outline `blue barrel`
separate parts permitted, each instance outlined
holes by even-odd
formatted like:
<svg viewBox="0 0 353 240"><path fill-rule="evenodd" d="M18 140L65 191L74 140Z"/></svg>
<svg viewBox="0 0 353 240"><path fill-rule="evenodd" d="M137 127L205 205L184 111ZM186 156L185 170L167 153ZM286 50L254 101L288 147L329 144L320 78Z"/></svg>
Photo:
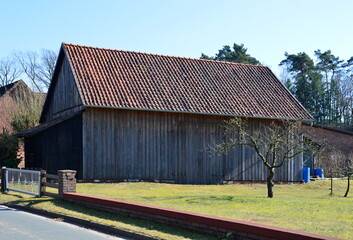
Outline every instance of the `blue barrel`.
<svg viewBox="0 0 353 240"><path fill-rule="evenodd" d="M324 178L324 173L323 169L321 169L317 168L319 169L314 169L314 175L319 177L320 178Z"/></svg>
<svg viewBox="0 0 353 240"><path fill-rule="evenodd" d="M304 167L302 170L302 176L303 174L302 180L307 183L308 182L310 182L310 167Z"/></svg>

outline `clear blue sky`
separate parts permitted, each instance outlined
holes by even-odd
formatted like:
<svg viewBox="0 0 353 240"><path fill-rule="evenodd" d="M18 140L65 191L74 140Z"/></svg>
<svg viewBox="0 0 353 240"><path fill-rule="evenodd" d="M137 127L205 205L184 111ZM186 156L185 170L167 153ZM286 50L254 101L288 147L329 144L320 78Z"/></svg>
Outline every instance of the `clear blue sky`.
<svg viewBox="0 0 353 240"><path fill-rule="evenodd" d="M304 51L312 56L315 49L327 50L331 49L334 54L345 60L353 56L353 1L347 0L330 1L326 0L244 0L238 1L212 0L132 0L128 1L110 0L101 0L97 1L89 0L44 0L0 0L0 18L1 30L0 59L8 56L13 51L39 51L43 48L57 51L63 42L100 47L196 58L200 58L201 52L213 56L221 46L244 43L250 54L272 69L275 73L279 74L278 64L284 57L284 52L295 53Z"/></svg>

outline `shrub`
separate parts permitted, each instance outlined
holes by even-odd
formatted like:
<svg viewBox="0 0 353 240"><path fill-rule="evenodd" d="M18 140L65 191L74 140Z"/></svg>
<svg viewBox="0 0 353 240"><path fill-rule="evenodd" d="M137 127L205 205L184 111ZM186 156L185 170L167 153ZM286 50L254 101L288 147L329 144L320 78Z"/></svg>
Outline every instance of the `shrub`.
<svg viewBox="0 0 353 240"><path fill-rule="evenodd" d="M15 137L11 135L4 129L2 133L0 133L0 166L4 166L12 168L16 168L18 165L20 161L21 160L17 158L18 144L18 139Z"/></svg>

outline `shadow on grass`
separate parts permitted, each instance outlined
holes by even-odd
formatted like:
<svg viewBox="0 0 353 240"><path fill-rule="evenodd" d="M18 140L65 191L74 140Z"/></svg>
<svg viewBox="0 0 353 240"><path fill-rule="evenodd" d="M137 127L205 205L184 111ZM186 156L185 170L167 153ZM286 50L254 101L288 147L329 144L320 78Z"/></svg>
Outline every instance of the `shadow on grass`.
<svg viewBox="0 0 353 240"><path fill-rule="evenodd" d="M64 200L52 198L31 198L27 200L21 196L17 196L22 199L7 202L7 204L14 204L23 205L31 207L35 207L35 205L46 202L51 202L55 206L71 211L78 213L84 214L89 216L98 218L103 220L107 220L115 222L119 222L135 227L141 228L143 234L143 229L160 232L166 234L177 236L181 238L192 239L217 239L216 237L199 233L182 228L169 226L165 224L155 222L147 220L139 219L117 214L118 213L111 213L94 209L89 207L70 202ZM102 223L110 226L114 226L114 223ZM69 216L71 214L63 214ZM85 219L85 220L93 221L89 219Z"/></svg>
<svg viewBox="0 0 353 240"><path fill-rule="evenodd" d="M55 201L55 199L51 199L45 198L47 199L40 198L36 198L24 199L24 197L20 195L12 194L10 195L21 199L17 200L5 202L5 204L12 205L19 205L26 206L30 207L37 204L45 202L51 202Z"/></svg>

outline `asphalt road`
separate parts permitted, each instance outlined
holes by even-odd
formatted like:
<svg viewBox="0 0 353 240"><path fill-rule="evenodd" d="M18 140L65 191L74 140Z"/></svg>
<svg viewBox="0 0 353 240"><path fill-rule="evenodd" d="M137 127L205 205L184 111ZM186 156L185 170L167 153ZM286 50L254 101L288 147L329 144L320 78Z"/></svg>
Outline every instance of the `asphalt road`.
<svg viewBox="0 0 353 240"><path fill-rule="evenodd" d="M59 220L51 219L10 208L0 205L0 240L72 240L104 240L108 239L111 240L126 239L105 234L63 222Z"/></svg>

